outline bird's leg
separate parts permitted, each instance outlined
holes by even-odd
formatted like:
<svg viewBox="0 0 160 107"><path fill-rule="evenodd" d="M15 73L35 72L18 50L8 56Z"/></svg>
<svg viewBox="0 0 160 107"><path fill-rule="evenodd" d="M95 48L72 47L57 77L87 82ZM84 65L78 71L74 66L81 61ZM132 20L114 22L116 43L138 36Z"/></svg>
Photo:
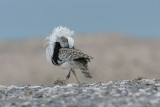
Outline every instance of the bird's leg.
<svg viewBox="0 0 160 107"><path fill-rule="evenodd" d="M66 75L66 79L67 81L70 77L70 70L67 76Z"/></svg>
<svg viewBox="0 0 160 107"><path fill-rule="evenodd" d="M72 72L76 78L78 83L80 83L77 77L76 73L72 68L71 70Z"/></svg>

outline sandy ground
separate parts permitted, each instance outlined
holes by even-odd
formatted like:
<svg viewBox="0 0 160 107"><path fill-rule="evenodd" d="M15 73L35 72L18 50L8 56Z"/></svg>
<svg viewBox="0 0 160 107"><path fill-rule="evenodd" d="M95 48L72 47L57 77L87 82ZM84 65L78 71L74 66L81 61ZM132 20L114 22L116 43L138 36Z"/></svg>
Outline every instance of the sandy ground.
<svg viewBox="0 0 160 107"><path fill-rule="evenodd" d="M145 78L160 78L160 39L146 39L142 39L130 38L126 36L115 34L109 34L107 35L90 35L76 36L74 37L75 41L75 47L90 55L94 58L89 65L90 71L94 78L90 80L84 77L81 71L77 70L77 74L81 82L91 83L94 82L113 80L118 80L133 79L141 76ZM68 71L64 70L49 63L47 61L45 57L45 49L43 46L43 42L44 38L40 39L39 38L35 39L25 40L18 41L0 42L0 84L2 85L13 84L11 85L29 84L34 85L51 84L59 78L63 78L67 75ZM72 74L68 83L76 82L76 80Z"/></svg>

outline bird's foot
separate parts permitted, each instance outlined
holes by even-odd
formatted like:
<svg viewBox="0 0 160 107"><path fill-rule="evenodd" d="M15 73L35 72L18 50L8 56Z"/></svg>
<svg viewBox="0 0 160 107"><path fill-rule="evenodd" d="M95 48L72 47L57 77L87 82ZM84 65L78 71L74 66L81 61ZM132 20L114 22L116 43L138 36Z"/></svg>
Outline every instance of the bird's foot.
<svg viewBox="0 0 160 107"><path fill-rule="evenodd" d="M65 79L59 79L59 78L53 83L56 85L66 85L66 81L67 82Z"/></svg>

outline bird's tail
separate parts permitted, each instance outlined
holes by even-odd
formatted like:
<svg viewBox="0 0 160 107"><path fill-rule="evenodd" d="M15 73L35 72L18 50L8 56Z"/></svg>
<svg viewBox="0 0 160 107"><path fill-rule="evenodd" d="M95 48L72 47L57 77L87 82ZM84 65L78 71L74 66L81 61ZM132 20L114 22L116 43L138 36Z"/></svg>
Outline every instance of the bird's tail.
<svg viewBox="0 0 160 107"><path fill-rule="evenodd" d="M90 79L92 78L91 74L88 69L88 62L84 59L79 60L81 59L77 60L77 64L82 72L84 76Z"/></svg>
<svg viewBox="0 0 160 107"><path fill-rule="evenodd" d="M84 71L81 72L85 75L84 76L90 79L92 78L90 71L89 73L87 69L87 71L82 70Z"/></svg>

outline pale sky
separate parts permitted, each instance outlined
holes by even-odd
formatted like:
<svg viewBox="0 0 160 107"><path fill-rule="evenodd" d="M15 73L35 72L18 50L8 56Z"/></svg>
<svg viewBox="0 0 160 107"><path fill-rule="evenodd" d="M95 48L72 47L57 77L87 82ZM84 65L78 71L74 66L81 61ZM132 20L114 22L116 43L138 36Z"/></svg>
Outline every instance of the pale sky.
<svg viewBox="0 0 160 107"><path fill-rule="evenodd" d="M45 35L51 33L54 27L56 27L60 25L68 27L76 33L112 33L116 32L125 34L137 37L160 37L160 0L78 0L20 0L0 0L0 39L20 39Z"/></svg>

